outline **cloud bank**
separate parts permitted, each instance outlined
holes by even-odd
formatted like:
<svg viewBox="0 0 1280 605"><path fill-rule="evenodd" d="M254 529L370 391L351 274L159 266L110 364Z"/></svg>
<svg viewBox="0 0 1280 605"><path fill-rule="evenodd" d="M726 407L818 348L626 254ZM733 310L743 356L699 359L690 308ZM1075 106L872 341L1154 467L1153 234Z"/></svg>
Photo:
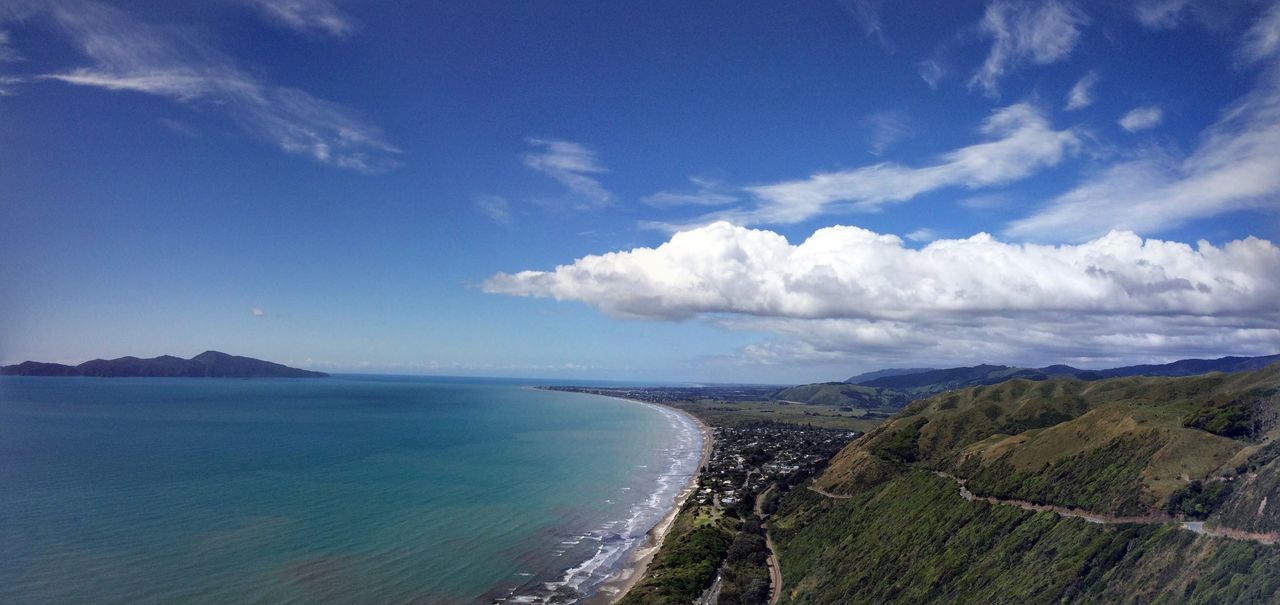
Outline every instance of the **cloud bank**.
<svg viewBox="0 0 1280 605"><path fill-rule="evenodd" d="M777 339L744 352L752 356L808 361L874 353L875 358L988 359L1003 347L1003 358L1060 346L1063 358L1103 358L1140 351L1146 353L1223 345L1280 346L1280 247L1254 237L1217 246L1202 241L1195 246L1115 232L1080 245L1007 244L983 233L964 240L937 240L919 249L908 248L899 237L846 226L823 228L795 246L778 233L719 223L675 234L663 245L584 257L551 270L496 274L483 284L485 292L583 302L614 317L660 321L703 319L729 328L771 332Z"/></svg>

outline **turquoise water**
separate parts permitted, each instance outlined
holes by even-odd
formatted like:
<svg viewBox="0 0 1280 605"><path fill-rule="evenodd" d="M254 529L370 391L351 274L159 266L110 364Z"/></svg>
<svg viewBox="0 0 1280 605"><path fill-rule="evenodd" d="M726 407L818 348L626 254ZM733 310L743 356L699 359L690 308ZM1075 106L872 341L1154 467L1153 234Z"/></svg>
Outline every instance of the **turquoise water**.
<svg viewBox="0 0 1280 605"><path fill-rule="evenodd" d="M7 377L0 379L0 603L434 603L539 602L554 592L588 592L660 517L695 465L700 439L688 419L660 408L600 397L534 390L514 383L386 377L342 377L314 380L121 379Z"/></svg>

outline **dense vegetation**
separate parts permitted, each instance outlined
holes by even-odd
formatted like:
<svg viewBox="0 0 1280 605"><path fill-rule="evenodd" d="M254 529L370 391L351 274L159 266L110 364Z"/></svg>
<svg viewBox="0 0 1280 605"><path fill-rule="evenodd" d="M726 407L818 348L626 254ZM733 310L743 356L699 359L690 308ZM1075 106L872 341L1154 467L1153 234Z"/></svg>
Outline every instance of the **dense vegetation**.
<svg viewBox="0 0 1280 605"><path fill-rule="evenodd" d="M799 489L787 498L770 524L781 553L784 582L783 603L975 603L1273 603L1280 599L1280 575L1273 571L1280 562L1280 550L1251 543L1201 537L1168 525L1103 526L1047 513L1032 513L1014 507L963 502L953 482L913 469L853 498L838 501Z"/></svg>
<svg viewBox="0 0 1280 605"><path fill-rule="evenodd" d="M1011 453L986 466L977 463L978 457L973 457L961 471L973 471L968 485L975 493L1042 504L1052 504L1120 515L1139 515L1149 511L1150 507L1142 501L1142 491L1134 489L1140 482L1142 472L1161 443L1156 434L1150 432L1119 438L1101 447L1076 454L1032 472L1019 472L1009 461Z"/></svg>
<svg viewBox="0 0 1280 605"><path fill-rule="evenodd" d="M770 594L770 582L767 560L769 553L764 532L759 519L752 514L748 514L728 551L722 571L722 582L718 605L763 605L768 603Z"/></svg>
<svg viewBox="0 0 1280 605"><path fill-rule="evenodd" d="M628 592L618 605L634 605L668 603L689 603L695 601L713 582L721 562L725 558L737 530L732 519L713 519L702 516L697 505L686 505L679 514L661 549L652 561L644 579Z"/></svg>
<svg viewBox="0 0 1280 605"><path fill-rule="evenodd" d="M1254 372L1181 378L1126 378L1092 382L1071 379L1019 380L949 392L916 402L840 452L816 482L819 488L847 496L837 499L799 488L782 499L768 527L780 551L786 603L1280 603L1280 548L1253 541L1199 535L1162 521L1166 516L1205 521L1206 527L1253 532L1280 532L1280 429L1274 419L1280 403L1280 364ZM953 480L931 474L940 470L967 479L966 487L976 495L1078 508L1101 514L1143 516L1143 524L1102 524L978 500L966 503Z"/></svg>

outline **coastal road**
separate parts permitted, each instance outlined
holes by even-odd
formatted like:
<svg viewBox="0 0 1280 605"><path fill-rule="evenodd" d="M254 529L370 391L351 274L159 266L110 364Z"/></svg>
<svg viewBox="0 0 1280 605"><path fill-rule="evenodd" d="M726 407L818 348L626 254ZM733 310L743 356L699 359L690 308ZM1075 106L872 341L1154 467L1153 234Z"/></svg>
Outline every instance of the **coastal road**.
<svg viewBox="0 0 1280 605"><path fill-rule="evenodd" d="M1011 506L1034 512L1051 512L1063 517L1078 518L1094 524L1161 524L1175 522L1180 528L1197 534L1272 545L1280 543L1280 533L1260 533L1220 527L1207 526L1201 521L1177 521L1168 515L1156 514L1141 516L1119 516L1096 513L1079 509L1053 505L1038 504L1020 500L1003 499L989 496L977 496L968 489L965 480L941 471L935 471L934 475L954 481L959 487L959 495L968 502L981 501L994 505ZM853 496L830 493L811 485L808 489L829 498L838 499L847 499Z"/></svg>
<svg viewBox="0 0 1280 605"><path fill-rule="evenodd" d="M767 563L770 575L770 596L769 605L775 605L779 602L782 590L782 577L776 548L767 529L764 529L768 554ZM755 515L763 519L763 503L768 495L775 487L772 483L769 488L757 496L754 508Z"/></svg>

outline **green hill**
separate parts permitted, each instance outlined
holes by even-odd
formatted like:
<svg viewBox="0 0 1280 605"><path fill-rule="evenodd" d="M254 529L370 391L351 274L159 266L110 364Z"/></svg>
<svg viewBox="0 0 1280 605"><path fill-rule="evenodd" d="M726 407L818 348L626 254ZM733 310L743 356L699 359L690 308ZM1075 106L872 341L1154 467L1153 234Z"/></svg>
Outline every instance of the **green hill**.
<svg viewBox="0 0 1280 605"><path fill-rule="evenodd" d="M838 382L829 382L803 385L781 389L769 395L770 399L797 403L852 407L861 409L898 408L906 404L909 399L903 394L895 391Z"/></svg>
<svg viewBox="0 0 1280 605"><path fill-rule="evenodd" d="M1280 368L1279 364L1252 372L1175 378L1132 377L1088 382L1079 379L1019 380L955 391L916 401L838 454L814 486L840 498L795 489L769 524L781 551L785 603L1152 603L1280 603L1280 548L1253 541L1194 534L1166 520L1203 519L1211 532L1273 532L1280 529ZM1099 524L1008 505L961 499L958 484L933 472L956 476L977 496L1083 510L1097 516L1114 515L1141 518L1143 523Z"/></svg>

